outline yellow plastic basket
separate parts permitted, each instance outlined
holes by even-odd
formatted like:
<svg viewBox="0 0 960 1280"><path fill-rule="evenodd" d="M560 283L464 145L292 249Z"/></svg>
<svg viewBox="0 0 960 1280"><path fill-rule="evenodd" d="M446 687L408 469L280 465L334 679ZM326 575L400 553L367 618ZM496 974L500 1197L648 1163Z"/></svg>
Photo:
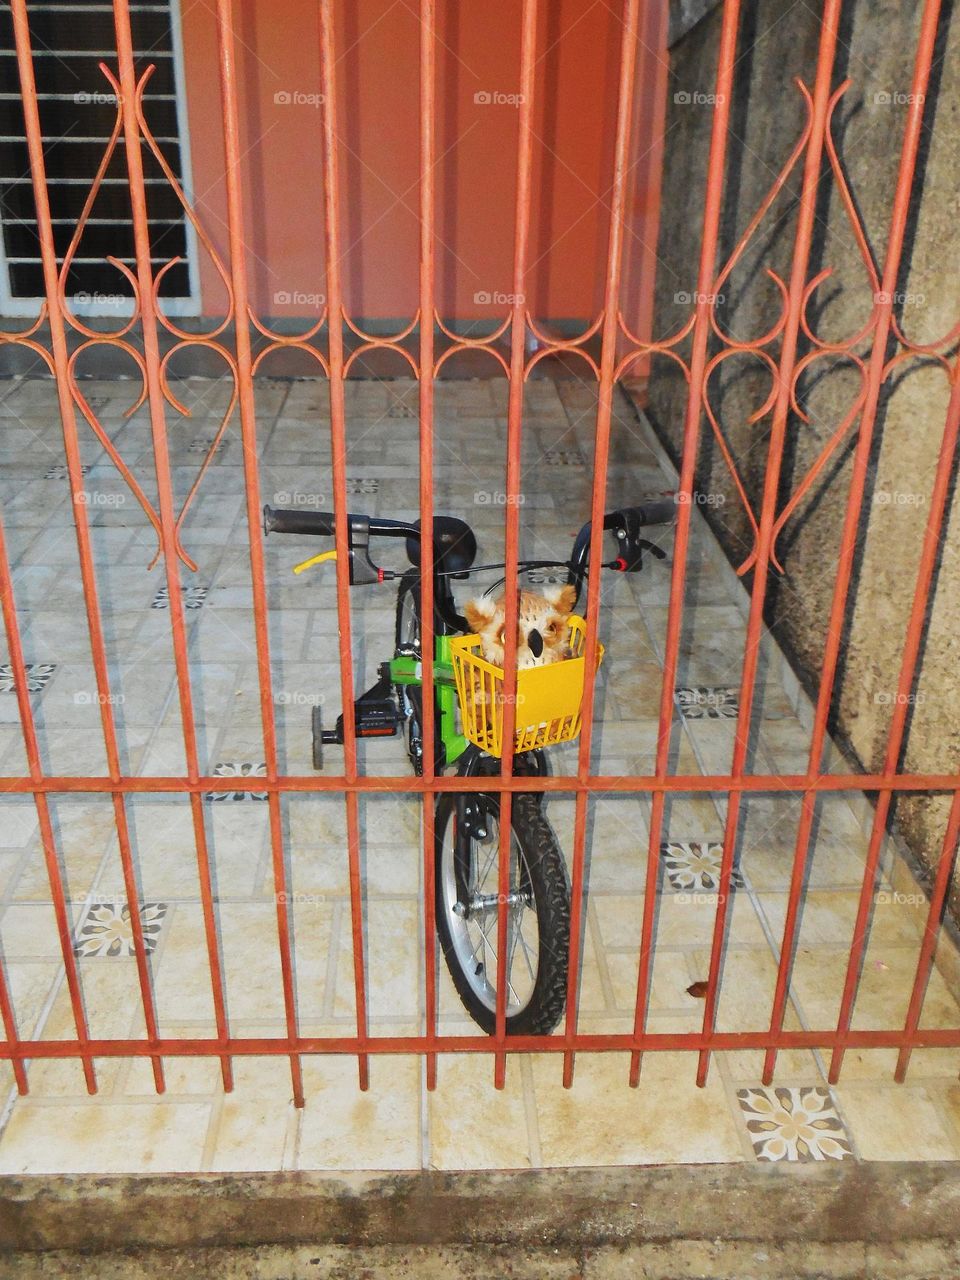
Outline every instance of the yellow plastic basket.
<svg viewBox="0 0 960 1280"><path fill-rule="evenodd" d="M521 752L574 739L580 732L585 660L583 654L586 624L580 616L569 617L571 658L545 666L520 670L517 674L517 691L515 752ZM493 756L502 755L503 688L504 670L485 659L480 654L481 639L474 634L452 638L450 645L464 733L468 740ZM597 644L597 667L603 658L603 645Z"/></svg>

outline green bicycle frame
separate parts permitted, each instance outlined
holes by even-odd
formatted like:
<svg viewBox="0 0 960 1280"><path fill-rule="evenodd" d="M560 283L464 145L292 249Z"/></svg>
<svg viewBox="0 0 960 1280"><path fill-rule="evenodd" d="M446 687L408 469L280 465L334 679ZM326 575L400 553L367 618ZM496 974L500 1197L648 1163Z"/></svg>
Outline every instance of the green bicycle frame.
<svg viewBox="0 0 960 1280"><path fill-rule="evenodd" d="M435 641L435 652L433 672L435 694L437 703L439 736L444 748L444 757L447 764L454 764L469 744L467 738L457 729L458 703L450 647L451 636L436 636ZM390 678L395 684L422 686L422 663L413 657L397 656L389 661Z"/></svg>

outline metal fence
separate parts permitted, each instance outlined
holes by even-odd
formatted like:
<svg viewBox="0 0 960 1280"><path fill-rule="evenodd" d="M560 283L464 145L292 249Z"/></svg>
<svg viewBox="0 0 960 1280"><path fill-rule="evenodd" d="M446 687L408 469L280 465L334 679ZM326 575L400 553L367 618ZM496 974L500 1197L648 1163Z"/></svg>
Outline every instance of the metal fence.
<svg viewBox="0 0 960 1280"><path fill-rule="evenodd" d="M319 0L326 275L326 314L298 338L272 332L251 308L244 216L245 162L240 136L234 0L216 0L229 245L222 262L151 134L143 107L150 71L136 78L128 0L114 0L117 64L102 68L117 97L117 118L98 182L116 148L126 160L135 248L134 315L112 336L86 326L65 305L64 283L96 186L64 260L54 246L27 0L10 0L46 294L44 311L25 331L0 336L35 352L56 379L108 775L48 776L42 766L5 540L0 530L0 594L30 771L2 787L34 796L75 1025L71 1040L21 1039L6 975L0 970L1 1056L11 1061L19 1090L26 1093L28 1059L80 1058L90 1091L96 1090L95 1058L148 1056L158 1091L164 1087L164 1057L205 1054L220 1059L226 1089L235 1054L288 1056L295 1099L302 1105L301 1056L320 1053L356 1054L363 1088L371 1053L424 1054L432 1087L439 1053L495 1051L496 1083L502 1086L507 1052L548 1051L562 1054L569 1085L578 1051L629 1050L631 1083L638 1083L642 1054L664 1049L695 1051L703 1083L714 1050L765 1049L768 1081L780 1049L828 1046L835 1080L847 1047L897 1047L901 1077L913 1046L960 1046L960 1031L918 1027L960 829L960 776L902 773L900 759L960 424L958 365L937 355L952 388L883 767L877 774L821 772L877 409L884 383L904 359L927 352L899 332L893 309L941 4L925 0L885 257L867 327L842 349L819 340L806 319L811 248L825 160L860 238L864 235L831 138L831 119L846 85L833 86L841 0L825 0L813 85L800 85L808 115L801 136L727 264L717 262L741 4L728 0L723 7L694 307L681 330L660 341L641 341L624 323L620 311L640 0L624 0L603 309L583 338L558 341L537 329L538 348L526 343L534 324L523 304L530 267L538 29L544 4L523 0L512 305L499 331L482 338L458 338L436 309L437 26L434 0L420 0L420 308L405 331L389 339L365 333L343 308L340 137L333 0ZM329 384L337 545L347 543L345 383L359 354L383 348L399 352L419 380L419 493L424 563L433 557L434 381L448 358L465 350L488 353L509 383L505 517L508 602L517 601L520 469L525 382L535 364L552 352L578 353L598 388L591 556L600 559L613 397L620 378L657 355L679 362L689 385L654 773L613 778L590 773L600 575L589 578L583 727L576 775L517 779L509 749L497 778L438 777L433 765L436 728L431 698L424 699L424 776L370 776L358 770L348 568L341 558L336 569L345 742L342 776L288 776L280 773L272 688L253 377L266 357L280 349L302 350ZM441 1036L437 1028L437 955L434 914L434 795L442 791L495 791L503 797L500 892L508 893L509 810L514 793L533 789L575 795L569 971L565 1024L550 1038L506 1035L506 970L500 973L495 1035ZM217 1033L213 1038L162 1038L158 1031L150 963L138 914L130 913L146 1039L92 1039L89 1033L50 808L51 795L94 792L112 797L127 900L139 900L127 816L131 797L156 792L190 797ZM240 413L266 777L228 779L201 775L180 581L183 552L168 453L166 363L191 343L217 352L230 369ZM77 415L97 421L74 371L79 352L106 344L120 349L138 365L150 414L158 500L154 507L104 432L97 434L156 530L166 582L187 764L186 776L132 776L122 772L87 508L83 504ZM705 776L670 773L670 737L684 604L695 467L705 415L723 439L704 392L710 375L727 357L750 351L769 368L774 386L756 419L769 418L769 444L761 508L753 520L752 583L734 757L729 775ZM858 431L807 769L791 777L751 773L747 764L765 601L782 525L843 440ZM202 793L245 788L267 793L286 1034L256 1039L232 1036L226 1008ZM356 1024L353 1035L310 1039L298 1029L280 798L300 791L342 796L346 810ZM358 802L365 793L422 792L426 1031L421 1036L372 1036L368 1029ZM589 799L608 792L648 794L652 805L633 1031L618 1035L581 1033L577 1020ZM648 1021L664 811L669 795L726 795L727 815L702 1027L696 1032L651 1033ZM871 898L892 799L901 792L953 794L905 1025L899 1030L854 1030L850 1023L870 921ZM837 1026L791 1031L784 1024L815 805L825 792L875 792L877 802ZM743 800L754 793L803 796L773 1007L757 1013L768 1026L754 1033L715 1030L731 884ZM215 331L199 335L179 330L157 305L160 276L152 262L142 147L159 161L229 290L229 313ZM789 176L802 175L789 279L776 278L783 309L769 333L747 343L722 331L712 302ZM780 505L781 463L798 380L811 362L839 352L853 360L861 376L857 401L785 507ZM504 741L514 740L514 625L507 625ZM432 681L432 580L423 577L423 682ZM507 913L500 909L499 954L506 948ZM853 352L868 339L868 358Z"/></svg>

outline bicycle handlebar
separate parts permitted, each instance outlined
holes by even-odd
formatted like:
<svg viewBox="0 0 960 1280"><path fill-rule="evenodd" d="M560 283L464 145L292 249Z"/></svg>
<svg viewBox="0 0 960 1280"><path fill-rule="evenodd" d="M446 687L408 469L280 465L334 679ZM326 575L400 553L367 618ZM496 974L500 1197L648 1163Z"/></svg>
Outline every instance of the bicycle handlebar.
<svg viewBox="0 0 960 1280"><path fill-rule="evenodd" d="M663 559L663 550L639 536L641 529L647 526L673 523L676 511L674 498L666 496L606 513L603 522L604 531L614 531L618 544L618 557L611 567L627 572L637 572L643 567L643 552L648 551ZM415 565L419 563L417 556L420 532L416 524L383 518L348 514L351 572L351 584L391 580L396 574L376 568L369 556L369 538L375 536L407 539L408 554ZM333 512L280 509L264 506L264 533L273 532L335 537L335 521ZM568 581L576 587L578 596L585 576L591 540L591 522L587 521L576 537L569 565ZM451 531L440 528L446 517L435 517L435 536L454 544L468 535L472 549L466 551L466 562L457 571L456 576L469 569L476 551L476 544L469 527L451 518L447 522L459 527ZM439 569L443 563L442 557L436 564Z"/></svg>
<svg viewBox="0 0 960 1280"><path fill-rule="evenodd" d="M668 496L661 499L652 500L633 507L620 509L605 516L604 529L616 528L619 523L616 517L635 518L639 526L671 524L676 516L676 504L673 497Z"/></svg>
<svg viewBox="0 0 960 1280"><path fill-rule="evenodd" d="M273 508L268 505L263 508L264 532L270 532L335 536L335 520L333 512ZM604 528L608 530L634 524L639 527L672 523L677 510L673 497L665 497L640 504L634 507L618 509L605 515ZM394 537L420 537L420 529L409 523L376 517L362 517L367 520L371 535ZM589 536L589 521L581 531L577 541ZM348 516L348 522L354 517Z"/></svg>
<svg viewBox="0 0 960 1280"><path fill-rule="evenodd" d="M335 518L333 512L273 508L265 506L263 512L264 532L311 534L319 536L335 536ZM360 520L366 521L371 535L394 537L419 537L419 530L413 525L405 522L375 517L360 517L348 515L348 523Z"/></svg>

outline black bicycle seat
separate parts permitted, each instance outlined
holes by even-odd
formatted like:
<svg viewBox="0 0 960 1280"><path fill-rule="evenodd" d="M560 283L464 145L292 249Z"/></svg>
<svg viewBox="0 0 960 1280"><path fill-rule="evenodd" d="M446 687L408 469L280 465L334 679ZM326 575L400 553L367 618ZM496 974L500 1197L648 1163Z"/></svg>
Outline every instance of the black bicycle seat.
<svg viewBox="0 0 960 1280"><path fill-rule="evenodd" d="M477 553L476 537L468 524L459 518L448 516L434 516L434 558L437 570L454 574L466 573L474 564ZM410 536L406 540L407 555L414 566L419 568L421 561L419 537ZM416 529L420 527L420 520L415 522Z"/></svg>

